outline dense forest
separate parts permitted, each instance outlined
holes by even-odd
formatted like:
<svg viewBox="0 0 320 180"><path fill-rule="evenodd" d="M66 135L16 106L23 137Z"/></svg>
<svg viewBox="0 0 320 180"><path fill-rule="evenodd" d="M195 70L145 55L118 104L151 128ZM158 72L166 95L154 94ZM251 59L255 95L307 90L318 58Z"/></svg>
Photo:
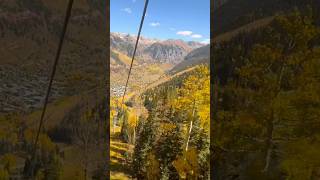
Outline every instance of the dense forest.
<svg viewBox="0 0 320 180"><path fill-rule="evenodd" d="M146 108L146 112L137 117L133 114L132 107L136 107L136 101L131 100L127 101L121 113L110 113L118 116L119 122L117 122L121 127L120 137L126 142L135 145L130 157L131 171L132 177L139 179L209 179L209 146L210 138L209 134L210 128L210 88L209 90L210 81L209 70L207 66L200 65L193 70L145 92L141 96L142 107Z"/></svg>
<svg viewBox="0 0 320 180"><path fill-rule="evenodd" d="M36 132L35 126L37 121L31 122L26 114L12 113L1 117L0 121L1 125L0 132L0 179L6 180L12 178L29 178L32 172L34 179L67 179L71 178L78 179L97 179L106 178L107 161L105 160L107 156L107 140L106 135L107 131L106 114L106 100L100 101L89 101L90 97L82 96L83 100L67 112L62 114L62 121L56 120L49 125L40 133L38 147L37 146L34 168L30 168L32 162L31 160ZM30 116L37 117L37 112ZM57 114L50 114L57 119ZM68 101L58 102L68 104ZM77 163L77 166L72 165L72 163Z"/></svg>
<svg viewBox="0 0 320 180"><path fill-rule="evenodd" d="M213 133L212 146L212 168L215 179L288 179L292 180L311 179L319 179L320 175L320 93L320 50L319 46L320 34L320 29L316 22L317 9L307 8L300 10L296 9L288 13L276 16L269 25L250 32L242 32L228 41L214 44L212 53L214 54L211 65L214 72L212 88L214 92L213 97L213 116L211 133Z"/></svg>

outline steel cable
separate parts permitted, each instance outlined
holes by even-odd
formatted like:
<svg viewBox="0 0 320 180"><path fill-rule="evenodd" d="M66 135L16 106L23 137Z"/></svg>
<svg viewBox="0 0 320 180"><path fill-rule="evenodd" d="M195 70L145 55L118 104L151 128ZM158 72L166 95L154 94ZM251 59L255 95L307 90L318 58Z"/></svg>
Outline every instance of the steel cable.
<svg viewBox="0 0 320 180"><path fill-rule="evenodd" d="M50 94L53 82L54 77L56 72L57 65L59 60L63 44L65 35L67 30L68 23L71 15L71 12L73 4L73 0L69 0L68 6L66 11L66 15L64 21L63 27L59 42L58 47L53 66L51 74L50 79L46 93L46 95L44 101L43 107L38 128L33 146L31 157L31 162L30 167L29 174L31 177L31 179L34 175L34 167L36 163L36 155L39 138L40 133L45 119L45 115Z"/></svg>

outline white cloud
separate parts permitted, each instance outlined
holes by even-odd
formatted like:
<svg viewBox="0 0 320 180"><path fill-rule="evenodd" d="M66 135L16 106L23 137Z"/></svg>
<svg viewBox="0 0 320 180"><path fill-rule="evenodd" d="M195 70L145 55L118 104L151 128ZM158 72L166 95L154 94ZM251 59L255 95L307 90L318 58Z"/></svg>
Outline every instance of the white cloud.
<svg viewBox="0 0 320 180"><path fill-rule="evenodd" d="M121 10L130 14L132 13L132 10L129 8L123 8L125 9L121 9Z"/></svg>
<svg viewBox="0 0 320 180"><path fill-rule="evenodd" d="M198 34L192 34L191 37L194 38L202 38L202 35Z"/></svg>
<svg viewBox="0 0 320 180"><path fill-rule="evenodd" d="M191 31L179 31L176 33L177 35L188 36L192 35L193 32Z"/></svg>
<svg viewBox="0 0 320 180"><path fill-rule="evenodd" d="M155 27L160 26L160 23L158 22L153 22L149 24L151 25L149 26Z"/></svg>
<svg viewBox="0 0 320 180"><path fill-rule="evenodd" d="M203 44L210 44L210 39L206 39L200 42Z"/></svg>

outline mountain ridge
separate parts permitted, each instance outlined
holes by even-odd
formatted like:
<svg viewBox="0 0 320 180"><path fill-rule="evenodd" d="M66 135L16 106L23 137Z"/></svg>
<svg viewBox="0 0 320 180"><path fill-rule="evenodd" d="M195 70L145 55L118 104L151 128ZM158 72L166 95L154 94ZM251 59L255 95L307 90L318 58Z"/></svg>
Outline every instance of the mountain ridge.
<svg viewBox="0 0 320 180"><path fill-rule="evenodd" d="M139 41L139 45L136 54L139 58L155 63L168 63L177 64L182 61L185 56L194 49L195 49L205 45L201 43L193 41L184 41L180 39L169 39L163 40L151 38L148 38L141 36ZM110 39L111 49L115 49L130 57L132 56L135 43L137 36L128 34L115 32L111 32Z"/></svg>

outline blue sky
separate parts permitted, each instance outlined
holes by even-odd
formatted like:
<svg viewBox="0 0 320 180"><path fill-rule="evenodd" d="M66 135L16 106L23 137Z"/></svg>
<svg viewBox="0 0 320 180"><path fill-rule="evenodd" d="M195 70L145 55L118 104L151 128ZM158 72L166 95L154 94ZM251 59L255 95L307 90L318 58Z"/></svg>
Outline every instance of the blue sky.
<svg viewBox="0 0 320 180"><path fill-rule="evenodd" d="M149 38L166 39L182 39L188 41L208 42L210 37L210 0L149 0L149 4L142 31L142 35ZM133 34L137 34L138 28L144 5L144 0L110 0L110 17L111 21L110 28L111 32L119 32Z"/></svg>

